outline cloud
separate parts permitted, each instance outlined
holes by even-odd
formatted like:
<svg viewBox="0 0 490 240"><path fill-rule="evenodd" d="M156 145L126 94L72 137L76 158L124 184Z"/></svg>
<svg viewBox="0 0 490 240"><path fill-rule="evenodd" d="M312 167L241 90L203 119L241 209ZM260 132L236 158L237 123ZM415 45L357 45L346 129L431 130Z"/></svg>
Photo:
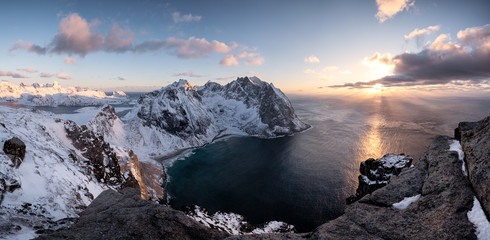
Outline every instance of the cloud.
<svg viewBox="0 0 490 240"><path fill-rule="evenodd" d="M224 43L214 40L210 42L203 38L190 37L188 40L170 37L164 40L154 39L147 40L142 43L135 46L135 52L140 53L151 51L157 51L163 48L168 50L170 54L175 55L180 58L186 59L195 58L201 58L206 57L210 53L226 53L230 52L233 48Z"/></svg>
<svg viewBox="0 0 490 240"><path fill-rule="evenodd" d="M172 18L174 22L174 23L189 22L196 21L200 21L202 17L200 16L194 16L191 14L189 14L181 15L180 12L173 12L172 14Z"/></svg>
<svg viewBox="0 0 490 240"><path fill-rule="evenodd" d="M26 75L22 74L9 71L0 71L0 76L9 76L13 78L29 78Z"/></svg>
<svg viewBox="0 0 490 240"><path fill-rule="evenodd" d="M121 80L122 81L127 79L124 78L119 76L118 75L117 80Z"/></svg>
<svg viewBox="0 0 490 240"><path fill-rule="evenodd" d="M404 11L402 10L407 10L414 5L415 2L412 0L376 0L378 11L376 15L375 15L378 19L380 23L381 23L391 18L399 12Z"/></svg>
<svg viewBox="0 0 490 240"><path fill-rule="evenodd" d="M18 71L22 71L32 73L37 72L39 71L31 68L25 68L23 69L17 69Z"/></svg>
<svg viewBox="0 0 490 240"><path fill-rule="evenodd" d="M313 55L310 56L305 58L304 61L308 63L318 63L321 61L318 59L319 58Z"/></svg>
<svg viewBox="0 0 490 240"><path fill-rule="evenodd" d="M67 80L71 79L71 76L70 75L66 73L60 72L61 73L57 73L56 76L57 78Z"/></svg>
<svg viewBox="0 0 490 240"><path fill-rule="evenodd" d="M199 38L191 37L187 40L181 39L172 38L167 38L164 42L166 48L170 50L174 54L180 58L195 58L206 57L208 53L214 52L219 53L227 53L231 51L231 47L224 43L214 40L210 42L203 38Z"/></svg>
<svg viewBox="0 0 490 240"><path fill-rule="evenodd" d="M411 32L407 35L403 36L406 40L414 38L419 39L422 37L422 36L431 34L433 32L439 31L440 27L439 25L436 25L432 26L428 26L427 28L421 29L416 28L416 29Z"/></svg>
<svg viewBox="0 0 490 240"><path fill-rule="evenodd" d="M40 75L40 77L45 78L49 78L53 76L52 74L44 72L41 72Z"/></svg>
<svg viewBox="0 0 490 240"><path fill-rule="evenodd" d="M134 33L128 30L124 30L119 27L117 23L113 23L113 24L109 33L105 38L104 45L104 50L108 52L112 52L123 53L129 50L131 50L134 42L133 37L134 39Z"/></svg>
<svg viewBox="0 0 490 240"><path fill-rule="evenodd" d="M250 52L243 52L239 54L229 54L224 57L219 63L223 66L239 66L240 64L247 65L262 65L264 61L264 58L259 55L261 54Z"/></svg>
<svg viewBox="0 0 490 240"><path fill-rule="evenodd" d="M131 52L137 54L164 50L169 54L177 56L178 58L187 59L208 57L210 53L227 54L224 58L230 58L229 55L232 50L238 48L244 51L249 47L233 42L228 44L215 40L209 41L204 38L190 37L187 39L179 39L174 37L170 37L165 39L149 39L137 44L134 39L135 34L129 30L122 29L117 23L113 23L109 33L105 36L101 33L95 31L95 27L100 23L96 20L89 22L76 13L72 13L65 17L60 21L58 31L50 43L44 47L20 40L16 42L10 47L9 51L24 50L42 55L49 54L61 54L76 55L83 57L91 53L98 52L121 53ZM240 64L259 65L263 64L264 59L257 54L251 57L250 53L243 52L234 56ZM197 21L201 16L193 16L189 14L180 16L180 12L177 16L179 21ZM222 60L221 62L235 65L231 61ZM244 57L241 57L244 53L249 54Z"/></svg>
<svg viewBox="0 0 490 240"><path fill-rule="evenodd" d="M334 66L328 66L323 69L324 72L328 72L337 71L338 69L338 67Z"/></svg>
<svg viewBox="0 0 490 240"><path fill-rule="evenodd" d="M20 40L19 40L13 44L9 49L9 51L13 51L21 49L21 50L25 50L29 52L32 52L42 55L46 54L47 49L45 47L41 47L37 45L27 42Z"/></svg>
<svg viewBox="0 0 490 240"><path fill-rule="evenodd" d="M228 54L220 61L220 65L225 66L239 66L239 63L236 57L232 54Z"/></svg>
<svg viewBox="0 0 490 240"><path fill-rule="evenodd" d="M405 86L428 85L437 85L461 83L467 85L477 85L487 82L490 78L490 36L490 24L482 26L470 28L460 31L457 33L459 43L451 42L449 34L442 34L431 44L418 53L403 53L395 56L391 59L383 55L375 54L376 58L373 59L390 62L394 65L393 75L388 75L371 81L365 82L348 83L331 87L350 87L359 88L368 87L379 83L388 87Z"/></svg>
<svg viewBox="0 0 490 240"><path fill-rule="evenodd" d="M66 53L71 55L74 54L84 57L87 53L98 51L103 46L104 38L101 33L92 33L91 29L97 25L97 20L89 23L84 19L80 17L77 13L72 13L61 20L58 31L50 45L51 46L50 52L60 54Z"/></svg>
<svg viewBox="0 0 490 240"><path fill-rule="evenodd" d="M198 75L191 72L185 72L183 73L178 73L173 75L173 76L182 77L180 76L190 77L194 77L198 78L203 77L202 75Z"/></svg>
<svg viewBox="0 0 490 240"><path fill-rule="evenodd" d="M70 64L77 65L77 61L75 59L69 58L68 57L64 59L64 63Z"/></svg>

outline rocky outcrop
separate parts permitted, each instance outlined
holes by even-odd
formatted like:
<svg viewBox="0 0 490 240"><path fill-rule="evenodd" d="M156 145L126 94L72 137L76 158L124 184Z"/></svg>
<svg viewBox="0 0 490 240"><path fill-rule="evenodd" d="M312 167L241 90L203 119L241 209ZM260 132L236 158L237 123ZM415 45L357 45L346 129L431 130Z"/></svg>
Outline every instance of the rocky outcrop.
<svg viewBox="0 0 490 240"><path fill-rule="evenodd" d="M86 168L89 172L89 173L94 175L99 182L106 183L117 188L131 187L140 188L130 171L121 175L120 168L116 154L111 147L109 143L105 142L103 136L96 134L88 129L86 125L78 126L74 121L69 120L63 123L68 138L72 140L73 146L82 152L82 156L89 161L85 163L89 166Z"/></svg>
<svg viewBox="0 0 490 240"><path fill-rule="evenodd" d="M24 142L18 138L17 137L13 137L5 142L3 148L3 150L5 154L10 157L15 168L18 168L24 159L26 151L26 146Z"/></svg>
<svg viewBox="0 0 490 240"><path fill-rule="evenodd" d="M380 188L388 184L392 176L396 176L405 168L411 166L413 158L409 156L405 156L404 154L396 155L391 153L384 155L381 159L376 159L370 158L365 161L361 162L360 167L360 174L358 178L359 185L356 191L356 194L347 198L346 202L350 204L358 200L366 195L371 193Z"/></svg>
<svg viewBox="0 0 490 240"><path fill-rule="evenodd" d="M119 193L112 190L108 190L101 193L81 215L77 223L69 228L46 236L41 236L37 239L114 239L200 239L206 240L211 239L224 239L229 235L224 232L206 227L198 223L183 213L166 206L143 200L139 196L139 192L132 189L124 189Z"/></svg>
<svg viewBox="0 0 490 240"><path fill-rule="evenodd" d="M448 151L450 139L449 137L438 136L425 154L414 167L405 170L397 177L393 177L387 186L377 190L363 198L357 203L347 206L344 215L319 227L311 237L315 239L329 238L336 239L345 239L356 236L362 239L476 239L472 223L468 219L466 215L473 205L473 193L471 185L461 170L461 163L456 152ZM406 198L421 195L417 200L404 209L399 210L392 207Z"/></svg>
<svg viewBox="0 0 490 240"><path fill-rule="evenodd" d="M8 192L12 192L16 189L20 188L21 187L21 183L19 178L14 172L13 174L12 168L9 168L9 164L11 167L11 164L8 157L4 157L0 155L0 204L2 203L4 196L4 194Z"/></svg>
<svg viewBox="0 0 490 240"><path fill-rule="evenodd" d="M476 196L480 202L487 217L490 218L490 116L478 122L465 122L459 123L458 127L455 131L455 137L460 140L463 151L465 154L465 160L468 171L468 175L476 193Z"/></svg>
<svg viewBox="0 0 490 240"><path fill-rule="evenodd" d="M130 171L133 175L137 181L141 192L141 199L148 200L157 201L162 204L167 204L167 194L165 188L167 180L166 174L161 163L142 162L138 160L138 156L134 152L130 150L127 155L126 159L121 159L119 163L123 172Z"/></svg>

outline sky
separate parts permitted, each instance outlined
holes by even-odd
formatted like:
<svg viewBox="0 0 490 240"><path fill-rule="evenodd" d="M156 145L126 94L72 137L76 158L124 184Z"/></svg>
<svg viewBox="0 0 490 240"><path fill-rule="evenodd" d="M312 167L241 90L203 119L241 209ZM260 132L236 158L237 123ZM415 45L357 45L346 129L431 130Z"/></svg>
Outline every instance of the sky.
<svg viewBox="0 0 490 240"><path fill-rule="evenodd" d="M435 90L448 89L454 91L490 93L490 1L384 0L334 1L325 0L251 1L224 0L216 1L163 1L157 0L127 1L60 1L3 1L0 10L0 80L23 84L58 82L64 86L78 86L103 90L147 91L162 87L180 79L187 79L192 85L202 85L210 80L224 84L241 76L257 76L288 93L322 94L337 91L397 91L401 89Z"/></svg>

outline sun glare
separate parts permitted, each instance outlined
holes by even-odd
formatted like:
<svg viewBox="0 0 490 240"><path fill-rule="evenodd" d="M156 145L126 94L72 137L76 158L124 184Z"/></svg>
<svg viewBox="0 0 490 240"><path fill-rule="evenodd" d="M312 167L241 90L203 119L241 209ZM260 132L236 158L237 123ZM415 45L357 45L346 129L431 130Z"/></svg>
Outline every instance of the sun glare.
<svg viewBox="0 0 490 240"><path fill-rule="evenodd" d="M368 92L371 93L379 93L385 90L386 88L385 89L384 85L378 83L378 84L373 85L373 87L368 89Z"/></svg>

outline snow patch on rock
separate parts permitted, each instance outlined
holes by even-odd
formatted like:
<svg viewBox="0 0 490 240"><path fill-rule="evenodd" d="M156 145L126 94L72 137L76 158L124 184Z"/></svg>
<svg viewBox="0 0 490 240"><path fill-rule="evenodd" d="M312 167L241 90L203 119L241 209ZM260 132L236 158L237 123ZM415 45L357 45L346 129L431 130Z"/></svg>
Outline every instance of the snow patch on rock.
<svg viewBox="0 0 490 240"><path fill-rule="evenodd" d="M450 146L449 151L455 151L458 153L458 157L459 159L462 163L462 173L465 175L463 176L468 176L468 174L466 168L466 164L464 160L464 153L462 149L462 147L459 141L457 140L453 140L451 144L450 142Z"/></svg>
<svg viewBox="0 0 490 240"><path fill-rule="evenodd" d="M486 217L485 213L483 211L480 203L476 197L474 197L474 200L473 207L467 214L469 221L473 223L475 225L476 229L476 233L478 240L486 240L490 239L490 223Z"/></svg>
<svg viewBox="0 0 490 240"><path fill-rule="evenodd" d="M216 228L234 235L252 234L275 233L281 233L294 232L294 226L286 223L285 222L275 221L268 222L259 227L254 227L246 221L245 221L243 216L235 213L229 213L217 212L213 215L209 215L206 210L198 206L194 206L194 208L189 211L188 215L197 221L208 227Z"/></svg>
<svg viewBox="0 0 490 240"><path fill-rule="evenodd" d="M394 203L392 206L393 209L401 210L405 209L411 204L419 200L419 199L421 195L420 194L410 197L406 197L401 201L397 203Z"/></svg>

